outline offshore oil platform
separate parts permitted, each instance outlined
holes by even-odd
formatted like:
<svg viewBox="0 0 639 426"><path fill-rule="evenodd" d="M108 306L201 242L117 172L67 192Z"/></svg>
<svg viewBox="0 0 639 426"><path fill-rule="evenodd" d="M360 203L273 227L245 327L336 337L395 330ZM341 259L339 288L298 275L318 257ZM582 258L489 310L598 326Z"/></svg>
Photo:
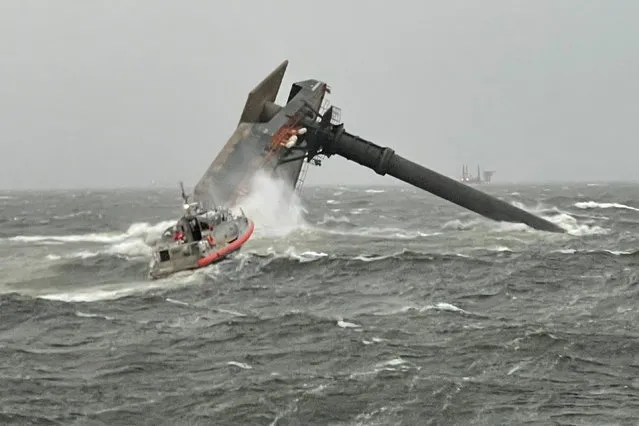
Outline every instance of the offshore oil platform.
<svg viewBox="0 0 639 426"><path fill-rule="evenodd" d="M458 181L445 176L402 157L388 147L382 147L346 131L341 121L339 108L331 105L326 95L330 94L330 86L322 81L310 79L293 83L285 105L281 106L275 103L288 63L284 61L250 92L236 129L195 187L192 198L206 206L222 205L232 207L243 196L249 193L252 177L260 170L286 182L294 189L299 189L303 184L309 163L321 165L322 160L335 154L369 168L381 176L387 174L495 221L523 223L535 229L552 232L566 232L561 227Z"/></svg>
<svg viewBox="0 0 639 426"><path fill-rule="evenodd" d="M490 183L495 172L491 170L485 170L481 173L479 165L477 167L477 175L475 176L470 175L468 165L462 165L462 173L460 178L460 182L474 184Z"/></svg>

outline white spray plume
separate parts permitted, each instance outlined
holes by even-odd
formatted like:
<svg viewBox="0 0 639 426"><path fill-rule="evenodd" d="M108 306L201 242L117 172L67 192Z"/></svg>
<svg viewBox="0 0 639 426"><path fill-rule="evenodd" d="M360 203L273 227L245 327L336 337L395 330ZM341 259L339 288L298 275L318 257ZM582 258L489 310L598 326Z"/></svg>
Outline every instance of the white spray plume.
<svg viewBox="0 0 639 426"><path fill-rule="evenodd" d="M304 209L298 196L290 184L282 180L270 176L260 169L251 180L249 193L237 201L236 207L242 209L250 219L255 222L255 236L284 236L295 230L307 226L303 216Z"/></svg>

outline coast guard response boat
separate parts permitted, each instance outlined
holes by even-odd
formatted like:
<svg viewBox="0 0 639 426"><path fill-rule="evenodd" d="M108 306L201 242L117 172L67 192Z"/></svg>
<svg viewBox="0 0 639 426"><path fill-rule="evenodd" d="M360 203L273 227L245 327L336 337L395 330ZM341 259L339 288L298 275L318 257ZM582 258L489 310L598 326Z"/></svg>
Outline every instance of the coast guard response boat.
<svg viewBox="0 0 639 426"><path fill-rule="evenodd" d="M164 231L159 241L154 245L148 278L153 279L162 278L180 271L198 269L220 261L239 250L253 234L254 224L242 211L242 215L234 215L230 209L217 207L206 209L198 202L189 203L181 183L184 202L184 213L175 224Z"/></svg>

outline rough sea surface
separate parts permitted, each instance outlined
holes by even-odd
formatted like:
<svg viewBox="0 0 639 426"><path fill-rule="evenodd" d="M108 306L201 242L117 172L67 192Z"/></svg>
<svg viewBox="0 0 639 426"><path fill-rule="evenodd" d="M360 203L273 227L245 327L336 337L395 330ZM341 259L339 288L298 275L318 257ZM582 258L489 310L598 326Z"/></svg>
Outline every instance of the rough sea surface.
<svg viewBox="0 0 639 426"><path fill-rule="evenodd" d="M237 256L211 267L157 281L146 280L150 242L181 213L177 188L157 190L1 192L0 202L0 424L129 425L629 425L639 422L639 269L639 185L585 184L521 186L485 185L479 188L545 217L569 230L565 235L538 232L521 225L495 223L411 187L308 187L291 208L275 208L283 197L277 184L267 182L243 204L257 224L256 233Z"/></svg>

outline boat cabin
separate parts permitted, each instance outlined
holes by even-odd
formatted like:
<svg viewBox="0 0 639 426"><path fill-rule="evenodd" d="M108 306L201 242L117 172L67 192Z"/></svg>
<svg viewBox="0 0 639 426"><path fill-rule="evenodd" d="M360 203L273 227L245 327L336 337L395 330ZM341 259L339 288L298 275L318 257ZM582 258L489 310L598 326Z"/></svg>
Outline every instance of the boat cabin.
<svg viewBox="0 0 639 426"><path fill-rule="evenodd" d="M185 242L194 242L201 241L203 238L202 232L211 231L218 225L225 221L230 219L230 212L223 210L221 211L216 211L211 214L203 215L199 216L195 215L186 215L179 219L174 228L173 235L174 239L179 239ZM177 237L179 234L180 238Z"/></svg>
<svg viewBox="0 0 639 426"><path fill-rule="evenodd" d="M186 242L193 242L203 240L202 232L210 229L209 224L204 221L199 220L197 216L186 216L179 219L175 227L175 231L176 239L180 239ZM178 236L182 236L182 238L176 237Z"/></svg>

